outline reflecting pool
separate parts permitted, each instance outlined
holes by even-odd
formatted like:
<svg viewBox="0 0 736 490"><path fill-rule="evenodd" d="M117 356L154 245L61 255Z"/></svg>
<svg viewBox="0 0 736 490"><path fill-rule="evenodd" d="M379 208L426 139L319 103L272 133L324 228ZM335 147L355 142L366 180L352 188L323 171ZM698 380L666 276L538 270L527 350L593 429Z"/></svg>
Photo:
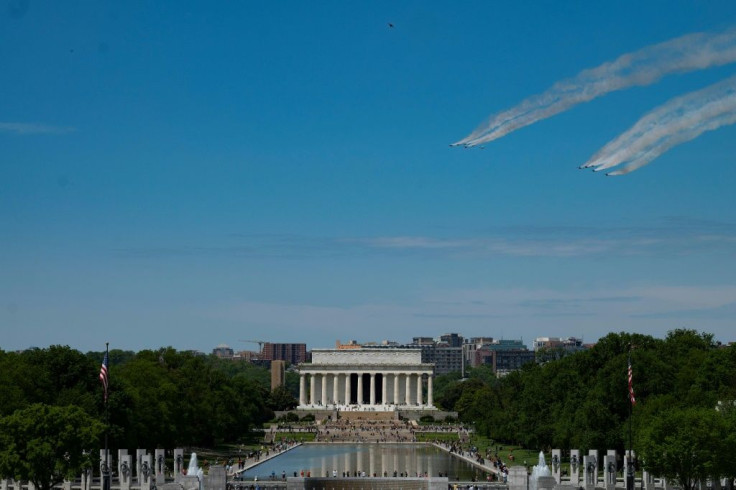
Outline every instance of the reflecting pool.
<svg viewBox="0 0 736 490"><path fill-rule="evenodd" d="M427 474L433 476L446 475L451 479L470 480L474 477L483 478L483 472L464 461L432 445L414 444L305 444L261 464L242 473L244 480L252 480L257 476L259 480L267 479L273 475L277 477L299 475L324 476L343 476L343 471L353 476L365 472L365 476L394 476L394 471L398 477L402 472L411 476Z"/></svg>

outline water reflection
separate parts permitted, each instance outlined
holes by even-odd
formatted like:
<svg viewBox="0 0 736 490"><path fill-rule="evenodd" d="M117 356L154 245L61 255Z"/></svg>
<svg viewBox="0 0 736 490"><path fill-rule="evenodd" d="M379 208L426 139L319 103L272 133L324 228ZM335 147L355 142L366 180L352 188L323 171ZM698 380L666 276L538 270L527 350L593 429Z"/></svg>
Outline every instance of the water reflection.
<svg viewBox="0 0 736 490"><path fill-rule="evenodd" d="M284 473L287 476L301 475L322 476L357 476L365 472L365 476L412 476L427 474L433 476L446 475L452 479L470 480L474 477L482 477L481 471L476 469L468 463L445 452L434 446L419 444L305 444L243 473L244 480L252 480L257 476L259 480L267 479L274 475L280 479Z"/></svg>

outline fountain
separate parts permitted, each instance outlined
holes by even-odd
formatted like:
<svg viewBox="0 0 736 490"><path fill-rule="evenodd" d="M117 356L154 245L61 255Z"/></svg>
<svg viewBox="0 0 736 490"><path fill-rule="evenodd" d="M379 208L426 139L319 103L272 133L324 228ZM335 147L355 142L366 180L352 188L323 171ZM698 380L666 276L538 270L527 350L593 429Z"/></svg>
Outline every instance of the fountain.
<svg viewBox="0 0 736 490"><path fill-rule="evenodd" d="M185 475L182 475L179 480L185 490L203 490L203 470L198 466L196 453L192 453L190 458L188 467Z"/></svg>
<svg viewBox="0 0 736 490"><path fill-rule="evenodd" d="M529 483L529 490L552 490L557 483L545 461L544 453L540 450L538 464L533 467Z"/></svg>

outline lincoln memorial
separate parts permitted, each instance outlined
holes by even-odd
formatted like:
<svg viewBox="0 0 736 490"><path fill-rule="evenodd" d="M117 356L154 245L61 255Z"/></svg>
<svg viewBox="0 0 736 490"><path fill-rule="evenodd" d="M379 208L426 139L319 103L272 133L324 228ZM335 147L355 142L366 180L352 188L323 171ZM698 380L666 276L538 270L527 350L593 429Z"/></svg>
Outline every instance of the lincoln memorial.
<svg viewBox="0 0 736 490"><path fill-rule="evenodd" d="M312 362L299 364L300 380L299 410L327 409L389 411L401 409L422 410L435 410L433 403L433 364L422 364L420 349L362 347L349 349L312 349Z"/></svg>

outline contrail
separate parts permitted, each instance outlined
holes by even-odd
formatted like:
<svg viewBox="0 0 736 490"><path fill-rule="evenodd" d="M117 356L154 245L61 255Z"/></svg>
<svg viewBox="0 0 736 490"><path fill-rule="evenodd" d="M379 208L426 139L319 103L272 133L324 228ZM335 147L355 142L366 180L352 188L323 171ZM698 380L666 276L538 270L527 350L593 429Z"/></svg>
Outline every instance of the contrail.
<svg viewBox="0 0 736 490"><path fill-rule="evenodd" d="M692 140L704 132L714 130L722 126L736 123L736 76L730 78L697 91L671 99L648 113L628 130L607 144L585 163L581 168L592 168L596 171L605 170L626 163L628 165L607 174L609 175L624 175L649 163L671 148L681 143Z"/></svg>
<svg viewBox="0 0 736 490"><path fill-rule="evenodd" d="M526 99L511 109L492 115L488 121L481 125L465 138L453 144L471 147L498 139L516 130L557 114L583 102L587 102L610 92L634 86L643 86L651 84L672 73L682 73L736 62L736 29L732 28L721 33L693 33L620 56L615 60L581 72L575 77L558 82L546 91Z"/></svg>

